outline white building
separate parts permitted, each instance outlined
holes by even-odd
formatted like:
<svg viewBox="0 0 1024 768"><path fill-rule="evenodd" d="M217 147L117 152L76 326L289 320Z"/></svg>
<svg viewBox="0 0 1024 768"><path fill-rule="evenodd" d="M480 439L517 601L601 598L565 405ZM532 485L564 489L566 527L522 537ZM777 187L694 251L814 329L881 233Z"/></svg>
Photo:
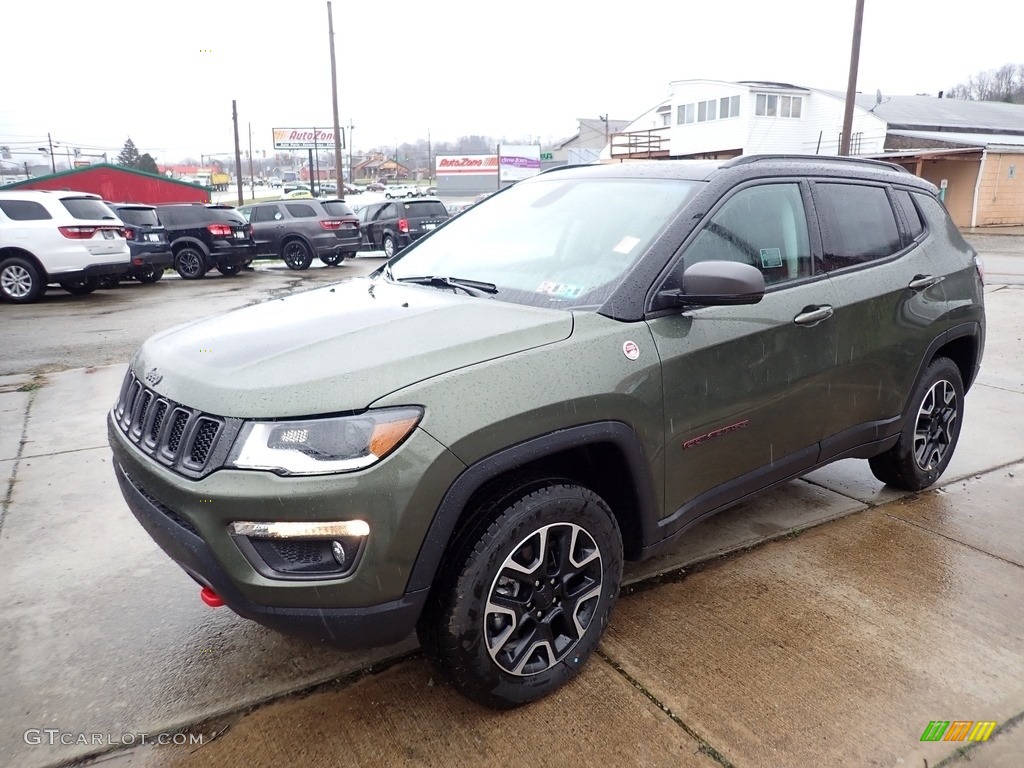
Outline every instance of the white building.
<svg viewBox="0 0 1024 768"><path fill-rule="evenodd" d="M670 82L668 99L630 123L624 130L614 135L602 154L603 161L659 158L723 159L744 154L838 154L845 106L843 98L829 92L781 83L748 81L683 80ZM858 105L854 111L850 154L882 153L885 144L887 123L867 109Z"/></svg>

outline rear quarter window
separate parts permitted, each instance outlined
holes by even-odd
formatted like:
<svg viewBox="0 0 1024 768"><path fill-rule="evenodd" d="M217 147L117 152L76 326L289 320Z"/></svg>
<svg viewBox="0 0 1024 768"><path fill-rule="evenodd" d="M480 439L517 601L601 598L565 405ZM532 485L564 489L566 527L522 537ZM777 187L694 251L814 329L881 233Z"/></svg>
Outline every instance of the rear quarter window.
<svg viewBox="0 0 1024 768"><path fill-rule="evenodd" d="M108 206L100 200L89 198L62 198L61 203L74 218L80 220L107 220L117 218Z"/></svg>
<svg viewBox="0 0 1024 768"><path fill-rule="evenodd" d="M28 200L0 200L0 209L7 218L16 221L24 221L47 220L52 218L44 206L37 202Z"/></svg>
<svg viewBox="0 0 1024 768"><path fill-rule="evenodd" d="M895 196L896 200L903 212L907 221L911 238L916 240L924 231L925 227L920 214L917 208L913 202L911 194L905 190L895 190Z"/></svg>

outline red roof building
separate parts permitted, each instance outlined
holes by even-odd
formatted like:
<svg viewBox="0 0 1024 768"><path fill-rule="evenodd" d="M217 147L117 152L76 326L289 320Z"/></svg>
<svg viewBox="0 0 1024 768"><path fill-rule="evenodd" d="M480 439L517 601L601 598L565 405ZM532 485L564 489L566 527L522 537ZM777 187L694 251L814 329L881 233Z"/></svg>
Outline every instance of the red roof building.
<svg viewBox="0 0 1024 768"><path fill-rule="evenodd" d="M95 164L7 185L4 189L69 190L96 194L111 202L130 202L154 205L173 203L211 203L210 193L207 188L113 164Z"/></svg>

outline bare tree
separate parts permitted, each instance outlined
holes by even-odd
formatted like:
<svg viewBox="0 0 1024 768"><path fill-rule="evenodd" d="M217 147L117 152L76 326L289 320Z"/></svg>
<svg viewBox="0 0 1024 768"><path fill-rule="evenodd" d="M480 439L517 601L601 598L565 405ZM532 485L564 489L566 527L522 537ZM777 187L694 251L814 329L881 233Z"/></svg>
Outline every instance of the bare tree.
<svg viewBox="0 0 1024 768"><path fill-rule="evenodd" d="M969 77L966 84L961 83L948 90L947 97L968 100L1005 102L1024 104L1024 65L1006 64L998 69L981 72Z"/></svg>

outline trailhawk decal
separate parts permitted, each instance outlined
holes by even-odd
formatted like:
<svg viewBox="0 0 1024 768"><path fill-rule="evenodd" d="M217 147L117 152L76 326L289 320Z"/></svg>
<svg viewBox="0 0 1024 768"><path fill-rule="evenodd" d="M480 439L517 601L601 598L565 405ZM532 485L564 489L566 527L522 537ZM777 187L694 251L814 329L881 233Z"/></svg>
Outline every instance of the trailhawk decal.
<svg viewBox="0 0 1024 768"><path fill-rule="evenodd" d="M749 420L743 420L743 421L717 429L703 435L690 439L682 444L683 450L697 446L717 437L746 428L749 424Z"/></svg>

